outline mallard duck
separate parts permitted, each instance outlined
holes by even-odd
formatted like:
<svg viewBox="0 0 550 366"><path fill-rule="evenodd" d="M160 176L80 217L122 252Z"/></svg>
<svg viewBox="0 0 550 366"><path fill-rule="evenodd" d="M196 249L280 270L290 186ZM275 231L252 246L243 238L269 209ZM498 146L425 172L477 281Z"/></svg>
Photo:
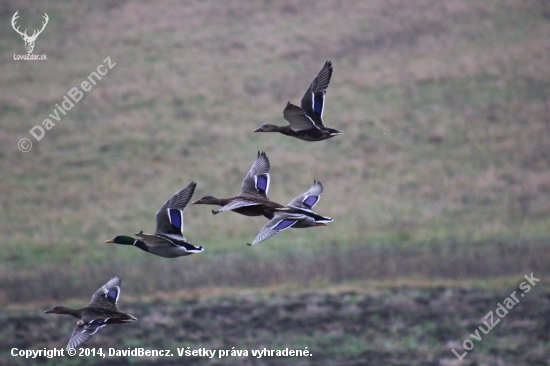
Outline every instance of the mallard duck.
<svg viewBox="0 0 550 366"><path fill-rule="evenodd" d="M332 218L322 216L312 211L312 209L318 202L323 191L323 185L318 181L314 181L313 186L306 192L296 197L287 204L288 211L276 212L273 218L265 224L255 239L249 246L259 243L275 235L281 231L290 228L304 228L318 226L326 226L326 223L334 221Z"/></svg>
<svg viewBox="0 0 550 366"><path fill-rule="evenodd" d="M61 306L55 306L54 308L44 311L46 313L71 315L79 319L66 348L67 350L75 348L89 340L99 329L109 324L115 324L131 322L138 320L133 316L125 313L118 310L116 306L121 292L121 277L115 276L104 285L96 291L93 295L90 303L84 307L79 309L72 309Z"/></svg>
<svg viewBox="0 0 550 366"><path fill-rule="evenodd" d="M164 204L156 213L156 217L157 225L155 234L148 234L141 231L135 234L144 240L135 239L127 236L118 236L105 242L126 245L132 245L140 249L155 255L167 258L173 258L203 252L202 246L196 247L189 243L183 235L184 225L183 213L195 190L196 183L192 182L186 187L175 194L169 199Z"/></svg>
<svg viewBox="0 0 550 366"><path fill-rule="evenodd" d="M303 140L308 141L321 141L344 133L343 132L332 128L325 127L322 120L326 93L333 70L331 61L326 61L325 65L313 80L303 97L301 101L301 108L288 102L286 107L283 112L284 119L288 121L290 125L281 126L266 124L253 131L255 132L277 132Z"/></svg>
<svg viewBox="0 0 550 366"><path fill-rule="evenodd" d="M217 211L211 211L215 214L226 211L233 211L246 216L265 216L271 219L276 211L287 210L284 206L272 201L267 198L270 182L270 174L269 176L270 164L267 155L263 152L258 152L257 159L249 171L242 183L241 191L239 195L234 197L221 199L210 196L205 196L191 203L198 204L216 205L223 206Z"/></svg>

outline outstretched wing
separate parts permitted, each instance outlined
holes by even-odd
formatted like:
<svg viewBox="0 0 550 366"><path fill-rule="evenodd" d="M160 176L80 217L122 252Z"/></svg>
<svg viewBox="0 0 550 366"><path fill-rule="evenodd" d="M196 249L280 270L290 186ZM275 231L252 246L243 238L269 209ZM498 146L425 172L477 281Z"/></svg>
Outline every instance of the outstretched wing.
<svg viewBox="0 0 550 366"><path fill-rule="evenodd" d="M96 307L107 308L117 310L117 304L121 291L121 278L115 275L104 285L95 292L92 297L91 301L86 307Z"/></svg>
<svg viewBox="0 0 550 366"><path fill-rule="evenodd" d="M258 156L256 161L249 171L242 183L241 195L245 195L249 193L259 194L265 197L267 197L270 181L270 177L269 173L270 169L270 165L269 161L265 152L258 152Z"/></svg>
<svg viewBox="0 0 550 366"><path fill-rule="evenodd" d="M301 220L307 217L301 214L276 213L273 218L266 223L252 243L248 245L254 245L263 241L275 235L281 231L285 230L291 227Z"/></svg>
<svg viewBox="0 0 550 366"><path fill-rule="evenodd" d="M314 129L319 130L315 123L306 113L303 109L288 102L286 107L283 112L284 119L288 121L292 130L297 132L301 131Z"/></svg>
<svg viewBox="0 0 550 366"><path fill-rule="evenodd" d="M76 326L74 329L71 337L66 348L68 350L72 348L76 348L80 345L86 342L101 328L105 326L107 319L102 319L98 320L94 320L87 324L83 326Z"/></svg>
<svg viewBox="0 0 550 366"><path fill-rule="evenodd" d="M331 61L326 61L325 65L315 77L301 100L301 107L305 112L317 125L324 126L322 120L326 92L332 75L333 70Z"/></svg>
<svg viewBox="0 0 550 366"><path fill-rule="evenodd" d="M286 205L302 209L310 210L317 204L320 199L321 195L323 192L323 187L320 181L314 181L313 186L306 192L296 197Z"/></svg>
<svg viewBox="0 0 550 366"><path fill-rule="evenodd" d="M217 213L234 210L241 207L259 205L259 203L253 202L235 200L223 206L215 213Z"/></svg>
<svg viewBox="0 0 550 366"><path fill-rule="evenodd" d="M155 234L161 234L165 236L171 237L177 240L187 240L183 237L184 225L184 211L194 192L196 186L196 182L191 182L189 185L178 192L165 202L163 206L157 211L156 216L157 225Z"/></svg>

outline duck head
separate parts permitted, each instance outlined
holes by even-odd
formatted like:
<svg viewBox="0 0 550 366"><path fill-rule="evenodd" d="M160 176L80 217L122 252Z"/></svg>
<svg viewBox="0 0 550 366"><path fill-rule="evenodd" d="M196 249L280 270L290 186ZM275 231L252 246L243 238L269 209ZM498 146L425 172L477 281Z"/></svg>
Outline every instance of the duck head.
<svg viewBox="0 0 550 366"><path fill-rule="evenodd" d="M45 310L44 313L62 314L68 313L67 312L67 310L72 310L62 306L56 306L48 310Z"/></svg>
<svg viewBox="0 0 550 366"><path fill-rule="evenodd" d="M194 204L198 204L217 205L222 205L222 203L220 203L220 199L216 198L212 196L205 196L191 203Z"/></svg>
<svg viewBox="0 0 550 366"><path fill-rule="evenodd" d="M254 130L253 132L279 132L280 130L280 126L273 125L271 124L266 124Z"/></svg>
<svg viewBox="0 0 550 366"><path fill-rule="evenodd" d="M115 238L107 240L105 243L112 243L126 245L134 245L136 239L131 237L120 235L122 236L116 236Z"/></svg>
<svg viewBox="0 0 550 366"><path fill-rule="evenodd" d="M82 314L81 315L82 310L80 309L77 310L68 308L63 306L56 306L48 310L45 310L44 313L59 314L67 315L71 315L75 317L80 319Z"/></svg>

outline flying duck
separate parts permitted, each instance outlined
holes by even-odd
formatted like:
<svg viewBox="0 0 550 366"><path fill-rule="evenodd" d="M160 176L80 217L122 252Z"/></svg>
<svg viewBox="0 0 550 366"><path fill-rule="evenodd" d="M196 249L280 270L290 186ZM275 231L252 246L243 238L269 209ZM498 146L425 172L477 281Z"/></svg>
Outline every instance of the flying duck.
<svg viewBox="0 0 550 366"><path fill-rule="evenodd" d="M255 132L277 132L303 140L308 141L321 141L344 133L343 132L332 128L325 127L322 118L326 94L333 70L331 61L326 61L325 65L312 81L301 100L301 108L288 102L283 112L284 119L288 121L290 125L281 126L266 124L253 131Z"/></svg>
<svg viewBox="0 0 550 366"><path fill-rule="evenodd" d="M271 220L266 223L252 243L247 245L253 245L261 242L275 235L281 231L291 227L296 228L304 228L318 226L326 226L326 223L334 221L332 218L322 216L312 211L312 209L318 202L323 191L323 185L318 181L314 181L313 186L306 192L296 197L287 204L288 211L276 212Z"/></svg>
<svg viewBox="0 0 550 366"><path fill-rule="evenodd" d="M116 324L132 322L138 320L133 316L125 313L118 310L116 306L121 292L121 277L115 276L104 285L96 291L93 295L90 303L83 308L73 309L61 306L55 306L54 308L44 311L44 313L60 314L71 315L79 319L66 348L68 350L77 347L86 342L101 328L110 324Z"/></svg>
<svg viewBox="0 0 550 366"><path fill-rule="evenodd" d="M258 152L257 159L249 171L242 183L241 191L239 195L233 197L221 199L210 196L205 196L191 203L198 204L216 205L223 206L217 211L211 211L215 214L226 211L233 211L246 216L265 216L271 219L274 213L283 210L288 210L284 206L272 201L267 198L270 182L270 164L267 155L263 152Z"/></svg>
<svg viewBox="0 0 550 366"><path fill-rule="evenodd" d="M183 235L184 227L184 221L183 217L184 211L194 192L197 183L193 182L186 187L175 194L169 199L164 204L156 213L156 218L157 226L154 234L143 233L143 230L135 234L144 240L135 239L131 237L121 235L107 241L104 243L112 243L124 245L132 245L142 250L161 257L172 258L203 252L202 246L196 247L188 242Z"/></svg>

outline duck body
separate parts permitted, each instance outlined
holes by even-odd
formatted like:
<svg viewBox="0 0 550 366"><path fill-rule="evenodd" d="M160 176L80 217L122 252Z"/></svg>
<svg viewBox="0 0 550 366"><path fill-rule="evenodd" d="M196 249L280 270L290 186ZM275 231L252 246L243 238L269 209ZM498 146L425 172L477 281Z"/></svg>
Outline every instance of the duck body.
<svg viewBox="0 0 550 366"><path fill-rule="evenodd" d="M300 139L300 140L312 142L325 140L335 136L343 133L344 132L330 128L324 128L314 129L314 128L303 130L294 131L290 125L283 126L279 126L270 124L267 124L253 131L256 132L278 132L282 134Z"/></svg>
<svg viewBox="0 0 550 366"><path fill-rule="evenodd" d="M124 245L132 245L146 252L165 258L175 258L183 256L186 256L204 251L203 247L197 247L183 240L174 240L173 238L159 234L149 234L141 232L136 232L136 235L141 237L144 240L137 239L127 236L118 236L112 239L106 241L106 243L112 243Z"/></svg>
<svg viewBox="0 0 550 366"><path fill-rule="evenodd" d="M298 214L312 219L316 222L321 223L326 223L331 222L334 220L332 218L323 216L316 213L310 210L307 210L295 208L289 208L289 211L288 211L284 213L294 214ZM314 226L316 225L312 225L308 226L302 226L305 227L309 227ZM292 226L296 228L300 226Z"/></svg>
<svg viewBox="0 0 550 366"><path fill-rule="evenodd" d="M313 186L306 192L296 197L284 207L288 210L276 212L272 218L266 223L252 243L247 245L253 245L264 241L280 232L289 228L306 228L318 226L326 226L326 223L332 222L333 218L322 216L311 210L318 202L323 191L323 185L319 182L315 180Z"/></svg>
<svg viewBox="0 0 550 366"><path fill-rule="evenodd" d="M342 131L324 126L322 118L326 94L333 70L331 61L326 61L325 65L312 81L302 98L300 107L294 105L289 102L283 112L284 119L288 121L289 125L283 126L279 126L271 124L266 124L253 131L255 132L277 132L306 141L321 141L344 133Z"/></svg>
<svg viewBox="0 0 550 366"><path fill-rule="evenodd" d="M184 226L183 213L194 192L197 183L192 182L186 187L175 194L169 199L165 203L156 213L157 228L154 234L148 234L141 231L136 233L142 240L137 239L127 236L119 235L112 239L106 241L106 243L112 243L124 245L132 245L142 250L155 255L167 258L173 258L190 255L204 251L203 246L197 247L188 242L183 235Z"/></svg>
<svg viewBox="0 0 550 366"><path fill-rule="evenodd" d="M223 206L219 211L212 211L213 215L226 211L232 211L247 216L264 216L268 218L272 218L274 213L285 208L284 206L261 196L249 195L244 196L241 195L230 198L220 199L210 196L206 196L192 203L195 204L206 204Z"/></svg>
<svg viewBox="0 0 550 366"><path fill-rule="evenodd" d="M199 253L205 250L201 247L196 247L188 242L184 239L176 239L170 236L158 233L150 234L140 232L135 234L142 238L150 253L159 256L167 258L174 258L182 256L187 256L195 253Z"/></svg>
<svg viewBox="0 0 550 366"><path fill-rule="evenodd" d="M133 316L125 313L118 310L117 304L121 291L121 280L119 276L114 276L111 280L101 287L93 294L91 302L83 308L77 309L73 309L62 306L57 306L44 312L46 313L70 315L79 319L66 348L67 350L75 348L89 340L100 328L110 324L118 324L136 321L138 319Z"/></svg>
<svg viewBox="0 0 550 366"><path fill-rule="evenodd" d="M270 181L270 164L267 155L263 152L258 152L257 159L242 182L241 191L237 196L222 199L211 196L205 196L191 203L194 204L202 204L223 206L217 211L212 210L212 214L216 214L227 211L232 211L247 216L264 216L268 218L272 218L275 212L287 210L286 207L271 200L267 197Z"/></svg>
<svg viewBox="0 0 550 366"><path fill-rule="evenodd" d="M319 226L326 226L325 222L319 222L315 220L315 218L310 215L286 212L275 213L273 218L266 223L252 243L248 243L249 246L259 243L277 234L281 231L291 228L305 228ZM323 220L330 219L332 222L332 219L320 216Z"/></svg>

